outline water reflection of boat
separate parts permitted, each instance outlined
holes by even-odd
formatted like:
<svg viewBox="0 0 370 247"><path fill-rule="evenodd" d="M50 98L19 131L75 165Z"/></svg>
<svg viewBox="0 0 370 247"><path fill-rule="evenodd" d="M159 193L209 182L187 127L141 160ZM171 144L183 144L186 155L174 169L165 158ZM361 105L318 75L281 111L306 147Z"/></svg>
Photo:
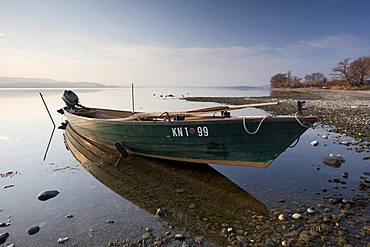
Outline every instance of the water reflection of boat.
<svg viewBox="0 0 370 247"><path fill-rule="evenodd" d="M183 163L172 161L165 161L136 156L131 156L122 160L113 149L95 141L86 138L78 134L71 125L67 125L64 135L66 146L74 156L90 173L116 193L150 213L155 214L158 208L163 209L165 219L170 225L188 229L193 232L199 233L216 242L224 241L220 234L221 225L225 223L234 224L239 224L241 230L243 223L247 224L254 215L267 214L266 206L237 185L208 165L201 166L191 163Z"/></svg>
<svg viewBox="0 0 370 247"><path fill-rule="evenodd" d="M251 107L271 105L278 103L267 103L248 105L226 106L220 106L173 112L155 112L133 113L129 111L120 111L85 107L79 104L78 97L71 91L65 91L63 98L67 106L59 111L74 128L79 133L89 138L97 140L110 146L115 147L123 154L133 154L170 160L215 164L249 166L256 167L266 167L293 142L306 131L309 126L318 121L317 117L297 114L293 116L231 116L229 111Z"/></svg>

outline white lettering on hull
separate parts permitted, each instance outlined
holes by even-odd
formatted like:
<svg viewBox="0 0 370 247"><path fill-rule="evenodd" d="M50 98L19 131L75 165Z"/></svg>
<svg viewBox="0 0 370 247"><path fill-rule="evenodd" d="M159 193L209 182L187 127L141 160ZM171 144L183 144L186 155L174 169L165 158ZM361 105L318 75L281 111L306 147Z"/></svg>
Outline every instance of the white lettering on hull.
<svg viewBox="0 0 370 247"><path fill-rule="evenodd" d="M186 127L174 127L170 130L172 130L172 137L186 137L193 136L204 137L208 137L209 135L209 131L207 126L199 126L195 128L191 127L190 128Z"/></svg>

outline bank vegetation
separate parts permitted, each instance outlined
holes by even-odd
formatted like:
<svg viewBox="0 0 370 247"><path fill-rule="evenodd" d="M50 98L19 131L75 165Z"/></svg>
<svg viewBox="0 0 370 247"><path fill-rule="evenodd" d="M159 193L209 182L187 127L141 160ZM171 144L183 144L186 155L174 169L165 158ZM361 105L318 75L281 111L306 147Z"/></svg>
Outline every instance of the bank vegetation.
<svg viewBox="0 0 370 247"><path fill-rule="evenodd" d="M326 88L355 89L370 89L370 56L364 56L358 58L351 62L349 58L342 59L336 66L332 68L331 74L332 78L329 80L323 73L319 72L315 72L307 75L303 78L293 75L291 71L289 71L286 73L278 73L273 76L270 80L270 88L291 88L318 87L326 89Z"/></svg>

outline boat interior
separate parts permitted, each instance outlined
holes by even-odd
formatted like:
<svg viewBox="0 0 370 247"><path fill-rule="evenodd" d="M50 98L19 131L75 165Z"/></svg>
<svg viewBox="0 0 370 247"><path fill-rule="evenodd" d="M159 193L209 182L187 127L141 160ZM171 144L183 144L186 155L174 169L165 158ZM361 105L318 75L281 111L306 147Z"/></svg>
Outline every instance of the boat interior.
<svg viewBox="0 0 370 247"><path fill-rule="evenodd" d="M197 115L193 113L176 112L148 113L133 113L129 111L125 111L105 109L91 108L82 107L77 109L72 110L65 108L65 111L76 115L85 117L89 118L102 119L121 119L136 121L161 121L168 120L173 121L196 120L218 119L233 118L238 118L238 116L231 116L230 112L226 111L215 112L212 114L208 113L207 115Z"/></svg>

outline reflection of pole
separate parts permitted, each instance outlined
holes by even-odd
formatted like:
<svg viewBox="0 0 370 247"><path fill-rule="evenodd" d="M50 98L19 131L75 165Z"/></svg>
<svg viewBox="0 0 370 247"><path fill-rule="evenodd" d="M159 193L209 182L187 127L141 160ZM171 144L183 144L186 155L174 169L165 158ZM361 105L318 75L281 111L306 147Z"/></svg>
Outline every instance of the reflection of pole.
<svg viewBox="0 0 370 247"><path fill-rule="evenodd" d="M54 126L49 140L45 153L43 159L44 162L45 160L49 149L50 143L51 145L51 140L52 140L55 129L55 126Z"/></svg>
<svg viewBox="0 0 370 247"><path fill-rule="evenodd" d="M134 108L134 83L132 83L132 93L131 91L132 96L131 94L132 100L132 113L135 113Z"/></svg>
<svg viewBox="0 0 370 247"><path fill-rule="evenodd" d="M53 125L53 129L47 146L44 156L43 161L45 161L47 153L49 149L49 147L51 143L52 138L56 127L55 123L53 119L47 106L42 94L41 93L40 91L39 93L41 98L48 113Z"/></svg>

